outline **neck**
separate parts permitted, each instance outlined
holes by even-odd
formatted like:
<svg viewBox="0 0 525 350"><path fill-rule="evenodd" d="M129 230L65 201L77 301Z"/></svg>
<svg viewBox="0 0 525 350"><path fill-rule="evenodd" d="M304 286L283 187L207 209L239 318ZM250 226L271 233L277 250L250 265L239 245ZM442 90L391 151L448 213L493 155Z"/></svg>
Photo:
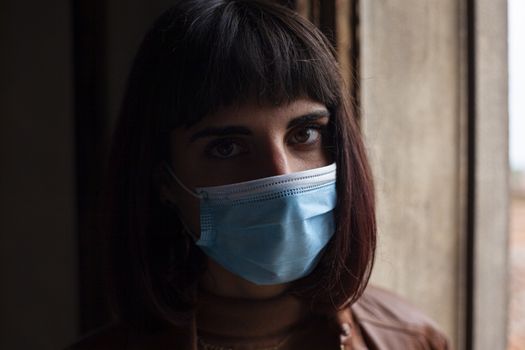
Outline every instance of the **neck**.
<svg viewBox="0 0 525 350"><path fill-rule="evenodd" d="M257 285L238 276L233 274L215 262L211 259L208 259L208 267L206 272L201 279L200 284L201 288L206 291L213 294L224 297L250 299L269 299L283 294L289 287L289 283L285 284L269 285Z"/></svg>

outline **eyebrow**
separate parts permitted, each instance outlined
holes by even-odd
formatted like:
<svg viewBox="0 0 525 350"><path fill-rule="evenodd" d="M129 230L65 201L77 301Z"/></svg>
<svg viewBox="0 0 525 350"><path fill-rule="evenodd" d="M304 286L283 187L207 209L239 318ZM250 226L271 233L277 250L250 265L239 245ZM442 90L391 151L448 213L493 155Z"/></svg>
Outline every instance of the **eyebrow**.
<svg viewBox="0 0 525 350"><path fill-rule="evenodd" d="M190 137L190 143L195 141L196 139L200 138L218 136L245 135L250 135L253 133L245 127L237 126L227 126L225 127L207 127L197 132Z"/></svg>
<svg viewBox="0 0 525 350"><path fill-rule="evenodd" d="M323 109L316 110L304 115L297 117L288 122L287 129L290 129L299 125L318 120L326 117L330 117L330 114L328 110L323 108Z"/></svg>
<svg viewBox="0 0 525 350"><path fill-rule="evenodd" d="M252 132L248 128L241 126L226 126L224 127L207 127L193 134L190 138L189 143L191 143L200 138L221 136L244 135L252 135ZM294 127L326 117L329 117L330 115L329 111L325 109L319 109L303 115L297 117L291 120L287 125L287 129L290 129Z"/></svg>

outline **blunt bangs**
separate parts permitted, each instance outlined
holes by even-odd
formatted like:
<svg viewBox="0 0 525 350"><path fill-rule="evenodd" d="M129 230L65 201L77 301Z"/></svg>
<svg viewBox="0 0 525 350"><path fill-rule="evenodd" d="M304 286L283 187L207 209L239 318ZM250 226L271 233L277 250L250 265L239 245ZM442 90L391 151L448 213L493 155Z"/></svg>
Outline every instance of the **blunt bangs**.
<svg viewBox="0 0 525 350"><path fill-rule="evenodd" d="M161 129L169 130L175 127L191 125L219 109L254 98L261 103L282 104L304 96L323 103L329 108L339 102L340 79L333 51L323 35L311 24L289 9L268 4L261 1L238 1L216 0L191 2L181 1L159 19L147 36L138 56L150 59L148 66L151 70L141 77L146 80L152 79L157 89L153 97L161 117Z"/></svg>

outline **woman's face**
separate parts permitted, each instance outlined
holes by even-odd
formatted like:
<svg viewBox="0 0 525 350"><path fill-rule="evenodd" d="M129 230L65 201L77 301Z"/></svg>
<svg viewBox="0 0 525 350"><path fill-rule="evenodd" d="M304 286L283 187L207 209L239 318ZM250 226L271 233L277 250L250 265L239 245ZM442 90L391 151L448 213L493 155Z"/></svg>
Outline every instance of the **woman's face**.
<svg viewBox="0 0 525 350"><path fill-rule="evenodd" d="M224 185L327 166L331 161L327 147L327 135L330 116L325 105L309 99L298 99L289 104L278 106L250 102L226 108L206 117L191 128L177 128L171 132L171 166L176 176L186 187L191 188ZM201 280L202 287L218 294L233 297L256 298L268 298L279 294L288 288L287 284L264 286L256 285L231 273L212 260L208 258L208 268ZM162 195L177 206L184 221L195 234L199 234L199 202L174 181L170 181L170 186L163 188Z"/></svg>
<svg viewBox="0 0 525 350"><path fill-rule="evenodd" d="M324 104L305 98L295 100L289 104L278 106L251 102L226 108L206 117L191 128L176 128L171 135L171 165L174 172L183 184L190 188L224 185L321 167L329 164L331 160L326 148L326 137L330 115ZM175 184L171 190L171 199L178 207L186 222L194 232L199 233L199 204L197 200Z"/></svg>

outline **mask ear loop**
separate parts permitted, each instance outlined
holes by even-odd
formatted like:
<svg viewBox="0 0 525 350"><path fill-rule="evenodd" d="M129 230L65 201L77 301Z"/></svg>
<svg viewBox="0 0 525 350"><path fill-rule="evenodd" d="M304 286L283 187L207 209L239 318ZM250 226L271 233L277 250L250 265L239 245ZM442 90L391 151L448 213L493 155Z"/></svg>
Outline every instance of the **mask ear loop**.
<svg viewBox="0 0 525 350"><path fill-rule="evenodd" d="M204 198L202 194L198 193L184 185L174 173L169 165L165 162L164 161L164 166L167 171L170 175L177 183L182 188L188 193L194 197L195 198L200 199Z"/></svg>
<svg viewBox="0 0 525 350"><path fill-rule="evenodd" d="M193 240L196 243L199 239L193 230L190 228L179 209L174 203L168 201L170 207L176 212L179 219L183 226L183 228ZM180 186L187 192L195 198L199 199L203 198L202 194L197 193L190 189L182 183L174 173L169 165L165 161L163 166L170 175L177 183Z"/></svg>
<svg viewBox="0 0 525 350"><path fill-rule="evenodd" d="M183 226L183 228L190 237L196 243L199 239L193 230L190 229L186 222L183 218L180 212L177 207L177 209L175 209L178 215L178 217Z"/></svg>

